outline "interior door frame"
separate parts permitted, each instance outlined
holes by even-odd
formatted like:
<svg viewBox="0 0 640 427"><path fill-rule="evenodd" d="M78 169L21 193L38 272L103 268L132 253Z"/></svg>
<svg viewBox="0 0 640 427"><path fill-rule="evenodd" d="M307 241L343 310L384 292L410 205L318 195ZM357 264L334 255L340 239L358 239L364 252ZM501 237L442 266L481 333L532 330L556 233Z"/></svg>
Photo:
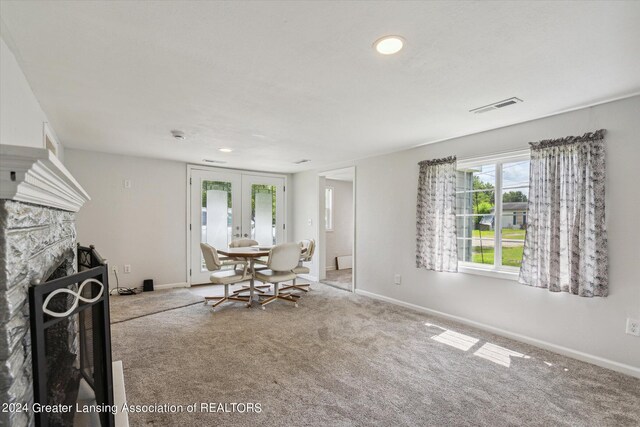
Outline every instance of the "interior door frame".
<svg viewBox="0 0 640 427"><path fill-rule="evenodd" d="M317 237L316 251L318 255L318 282L321 282L321 278L326 277L326 254L325 250L326 244L326 234L324 219L324 200L325 194L324 189L326 176L332 172L345 171L349 171L353 178L352 185L353 196L352 201L353 232L352 249L352 277L351 292L356 294L357 282L357 239L357 225L356 221L357 217L356 204L357 192L357 170L356 166L349 166L345 167L322 170L317 174L318 179L316 180L318 200L318 217L316 231L318 238Z"/></svg>
<svg viewBox="0 0 640 427"><path fill-rule="evenodd" d="M237 174L241 177L242 174L258 176L284 178L283 217L283 223L285 224L284 233L284 242L288 241L289 232L288 221L288 208L287 197L288 175L282 174L250 170L214 167L204 165L192 164L186 164L186 223L185 232L187 236L186 243L186 258L185 267L186 287L191 287L192 283L190 271L191 267L192 244L191 215L191 189L192 171L196 170L212 172Z"/></svg>

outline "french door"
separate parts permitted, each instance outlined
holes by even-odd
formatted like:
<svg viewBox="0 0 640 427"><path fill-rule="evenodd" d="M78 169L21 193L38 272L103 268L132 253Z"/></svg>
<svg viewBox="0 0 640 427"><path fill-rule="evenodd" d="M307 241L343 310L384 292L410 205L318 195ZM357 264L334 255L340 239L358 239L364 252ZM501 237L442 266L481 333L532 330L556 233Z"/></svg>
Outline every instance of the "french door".
<svg viewBox="0 0 640 427"><path fill-rule="evenodd" d="M258 241L259 245L274 245L285 241L284 216L284 178L228 171L218 171L191 169L190 174L190 284L208 283L210 274L206 269L200 248L200 243L205 242L217 248L226 248L232 240L239 238L248 238Z"/></svg>

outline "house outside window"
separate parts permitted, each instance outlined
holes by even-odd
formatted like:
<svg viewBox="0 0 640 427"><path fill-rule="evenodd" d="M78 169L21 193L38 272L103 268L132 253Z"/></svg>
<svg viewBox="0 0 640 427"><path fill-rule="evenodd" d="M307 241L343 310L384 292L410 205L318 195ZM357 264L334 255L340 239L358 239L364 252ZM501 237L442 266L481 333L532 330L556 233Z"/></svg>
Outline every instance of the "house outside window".
<svg viewBox="0 0 640 427"><path fill-rule="evenodd" d="M529 151L525 151L502 156L488 156L475 159L458 161L456 197L457 233L458 245L458 259L461 267L511 273L517 272L521 264L524 245L529 187Z"/></svg>

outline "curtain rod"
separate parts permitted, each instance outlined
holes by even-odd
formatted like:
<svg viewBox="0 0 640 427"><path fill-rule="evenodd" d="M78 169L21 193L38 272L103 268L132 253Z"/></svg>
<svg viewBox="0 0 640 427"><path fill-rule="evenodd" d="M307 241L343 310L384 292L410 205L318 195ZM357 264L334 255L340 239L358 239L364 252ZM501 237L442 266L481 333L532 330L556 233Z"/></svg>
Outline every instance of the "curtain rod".
<svg viewBox="0 0 640 427"><path fill-rule="evenodd" d="M475 156L463 157L458 157L457 161L459 162L472 161L481 159L487 157L495 157L497 156L504 157L522 155L530 153L530 148L525 145L526 148L516 150L502 151L498 151L480 155Z"/></svg>

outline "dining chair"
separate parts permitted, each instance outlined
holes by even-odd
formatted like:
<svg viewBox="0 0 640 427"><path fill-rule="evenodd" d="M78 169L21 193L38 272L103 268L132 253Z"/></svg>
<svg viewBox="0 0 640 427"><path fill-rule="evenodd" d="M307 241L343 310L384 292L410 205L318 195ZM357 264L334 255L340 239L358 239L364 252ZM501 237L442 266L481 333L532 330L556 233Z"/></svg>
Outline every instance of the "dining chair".
<svg viewBox="0 0 640 427"><path fill-rule="evenodd" d="M230 242L229 245L230 248L245 247L257 246L259 244L256 240L245 238L238 238L240 239L235 239Z"/></svg>
<svg viewBox="0 0 640 427"><path fill-rule="evenodd" d="M314 254L315 248L315 240L311 239L309 240L303 240L299 243L302 249L302 252L297 266L292 270L297 276L303 274L309 274L311 269L302 263L311 262ZM282 291L292 289L308 292L311 288L310 287L310 283L296 283L297 277L291 285L283 287L279 290Z"/></svg>
<svg viewBox="0 0 640 427"><path fill-rule="evenodd" d="M255 278L266 283L272 283L274 286L274 294L269 296L259 303L264 310L266 305L278 299L294 303L297 308L297 301L300 296L292 293L280 293L279 288L280 283L295 279L297 274L292 271L298 264L301 254L301 246L296 242L276 245L270 250L267 265L268 269L255 272Z"/></svg>
<svg viewBox="0 0 640 427"><path fill-rule="evenodd" d="M211 272L210 279L211 283L220 285L224 285L224 296L220 297L218 296L204 297L204 304L208 305L209 301L214 301L212 309L227 301L240 301L248 303L250 298L249 296L229 295L229 285L252 279L249 270L249 264L247 261L234 259L224 260L220 260L216 249L210 245L203 243L199 243L202 251L207 269ZM234 266L233 269L222 270L223 266ZM240 270L237 268L238 264L244 268Z"/></svg>

